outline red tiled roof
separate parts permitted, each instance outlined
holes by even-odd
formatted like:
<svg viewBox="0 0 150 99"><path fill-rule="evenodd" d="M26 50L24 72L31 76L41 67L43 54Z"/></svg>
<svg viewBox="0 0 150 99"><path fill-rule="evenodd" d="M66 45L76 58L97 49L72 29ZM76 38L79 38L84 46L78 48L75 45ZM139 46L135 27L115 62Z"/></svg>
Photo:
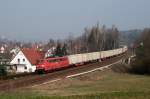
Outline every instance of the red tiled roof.
<svg viewBox="0 0 150 99"><path fill-rule="evenodd" d="M32 65L34 65L38 63L38 59L39 60L44 58L44 53L37 50L38 49L33 49L25 48L21 50L25 56L29 61Z"/></svg>

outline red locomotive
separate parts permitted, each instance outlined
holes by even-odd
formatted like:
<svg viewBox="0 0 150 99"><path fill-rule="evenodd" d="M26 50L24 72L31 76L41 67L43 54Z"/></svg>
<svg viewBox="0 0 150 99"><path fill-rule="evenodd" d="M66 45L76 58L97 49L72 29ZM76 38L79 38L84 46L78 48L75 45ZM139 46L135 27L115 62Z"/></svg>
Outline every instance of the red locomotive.
<svg viewBox="0 0 150 99"><path fill-rule="evenodd" d="M47 71L51 70L54 70L67 67L69 66L69 62L68 57L58 57L54 58L48 58L40 61L36 68L36 70L41 71L49 72Z"/></svg>

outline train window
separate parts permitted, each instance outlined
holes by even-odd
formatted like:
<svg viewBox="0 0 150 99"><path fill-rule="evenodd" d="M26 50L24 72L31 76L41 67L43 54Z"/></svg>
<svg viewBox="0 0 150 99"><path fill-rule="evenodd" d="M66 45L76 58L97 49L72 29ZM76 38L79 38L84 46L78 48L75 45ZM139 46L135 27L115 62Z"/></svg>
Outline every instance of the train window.
<svg viewBox="0 0 150 99"><path fill-rule="evenodd" d="M60 60L56 59L54 60L52 61L54 62L58 62Z"/></svg>
<svg viewBox="0 0 150 99"><path fill-rule="evenodd" d="M47 60L47 62L52 62L52 60Z"/></svg>
<svg viewBox="0 0 150 99"><path fill-rule="evenodd" d="M58 60L56 59L52 59L54 60L46 60L49 62L58 62Z"/></svg>
<svg viewBox="0 0 150 99"><path fill-rule="evenodd" d="M60 59L60 61L65 61L65 58L61 58L63 59Z"/></svg>

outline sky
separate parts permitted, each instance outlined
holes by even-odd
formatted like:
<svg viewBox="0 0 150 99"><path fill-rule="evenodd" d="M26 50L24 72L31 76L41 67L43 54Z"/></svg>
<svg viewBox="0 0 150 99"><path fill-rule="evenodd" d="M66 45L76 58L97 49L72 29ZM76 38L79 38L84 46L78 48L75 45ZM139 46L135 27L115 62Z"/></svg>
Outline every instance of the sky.
<svg viewBox="0 0 150 99"><path fill-rule="evenodd" d="M85 27L90 27L94 25L98 22L102 25L104 24L108 27L112 27L110 26L115 25L117 26L119 30L140 29L142 29L146 27L150 27L150 0L0 0L0 36L9 38L10 39L22 40L27 41L38 41L42 40L44 41L49 39L50 38L57 39L61 39L66 38L70 35L77 36L82 34L80 33L83 33Z"/></svg>

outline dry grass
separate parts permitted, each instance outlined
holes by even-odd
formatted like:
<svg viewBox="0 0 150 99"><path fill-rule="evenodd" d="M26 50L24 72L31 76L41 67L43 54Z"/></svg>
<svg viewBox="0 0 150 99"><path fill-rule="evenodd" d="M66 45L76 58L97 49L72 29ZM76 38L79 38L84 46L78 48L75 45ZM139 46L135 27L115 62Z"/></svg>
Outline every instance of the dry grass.
<svg viewBox="0 0 150 99"><path fill-rule="evenodd" d="M45 95L57 96L57 95L61 96L78 95L93 94L98 93L102 93L121 92L150 92L150 86L149 81L150 83L150 77L148 76L137 75L133 75L125 73L117 73L111 71L111 70L108 70L104 71L98 71L85 75L84 75L77 77L66 79L53 83L48 84L40 86L33 88L28 88L24 90L31 90L34 92L39 93Z"/></svg>
<svg viewBox="0 0 150 99"><path fill-rule="evenodd" d="M95 97L101 97L105 99L110 99L110 97L112 97L111 99L128 99L126 98L135 99L149 99L150 97L150 78L149 76L139 75L135 75L124 73L118 73L114 72L111 70L106 70L104 71L98 71L88 74L77 77L66 79L53 83L51 83L44 85L36 87L28 88L21 89L16 91L18 94L18 92L22 94L27 93L33 94L36 96L48 96L49 98L38 98L41 99L65 99L87 99L88 97L92 97L95 99L100 99ZM51 98L50 97L54 96L55 97Z"/></svg>

